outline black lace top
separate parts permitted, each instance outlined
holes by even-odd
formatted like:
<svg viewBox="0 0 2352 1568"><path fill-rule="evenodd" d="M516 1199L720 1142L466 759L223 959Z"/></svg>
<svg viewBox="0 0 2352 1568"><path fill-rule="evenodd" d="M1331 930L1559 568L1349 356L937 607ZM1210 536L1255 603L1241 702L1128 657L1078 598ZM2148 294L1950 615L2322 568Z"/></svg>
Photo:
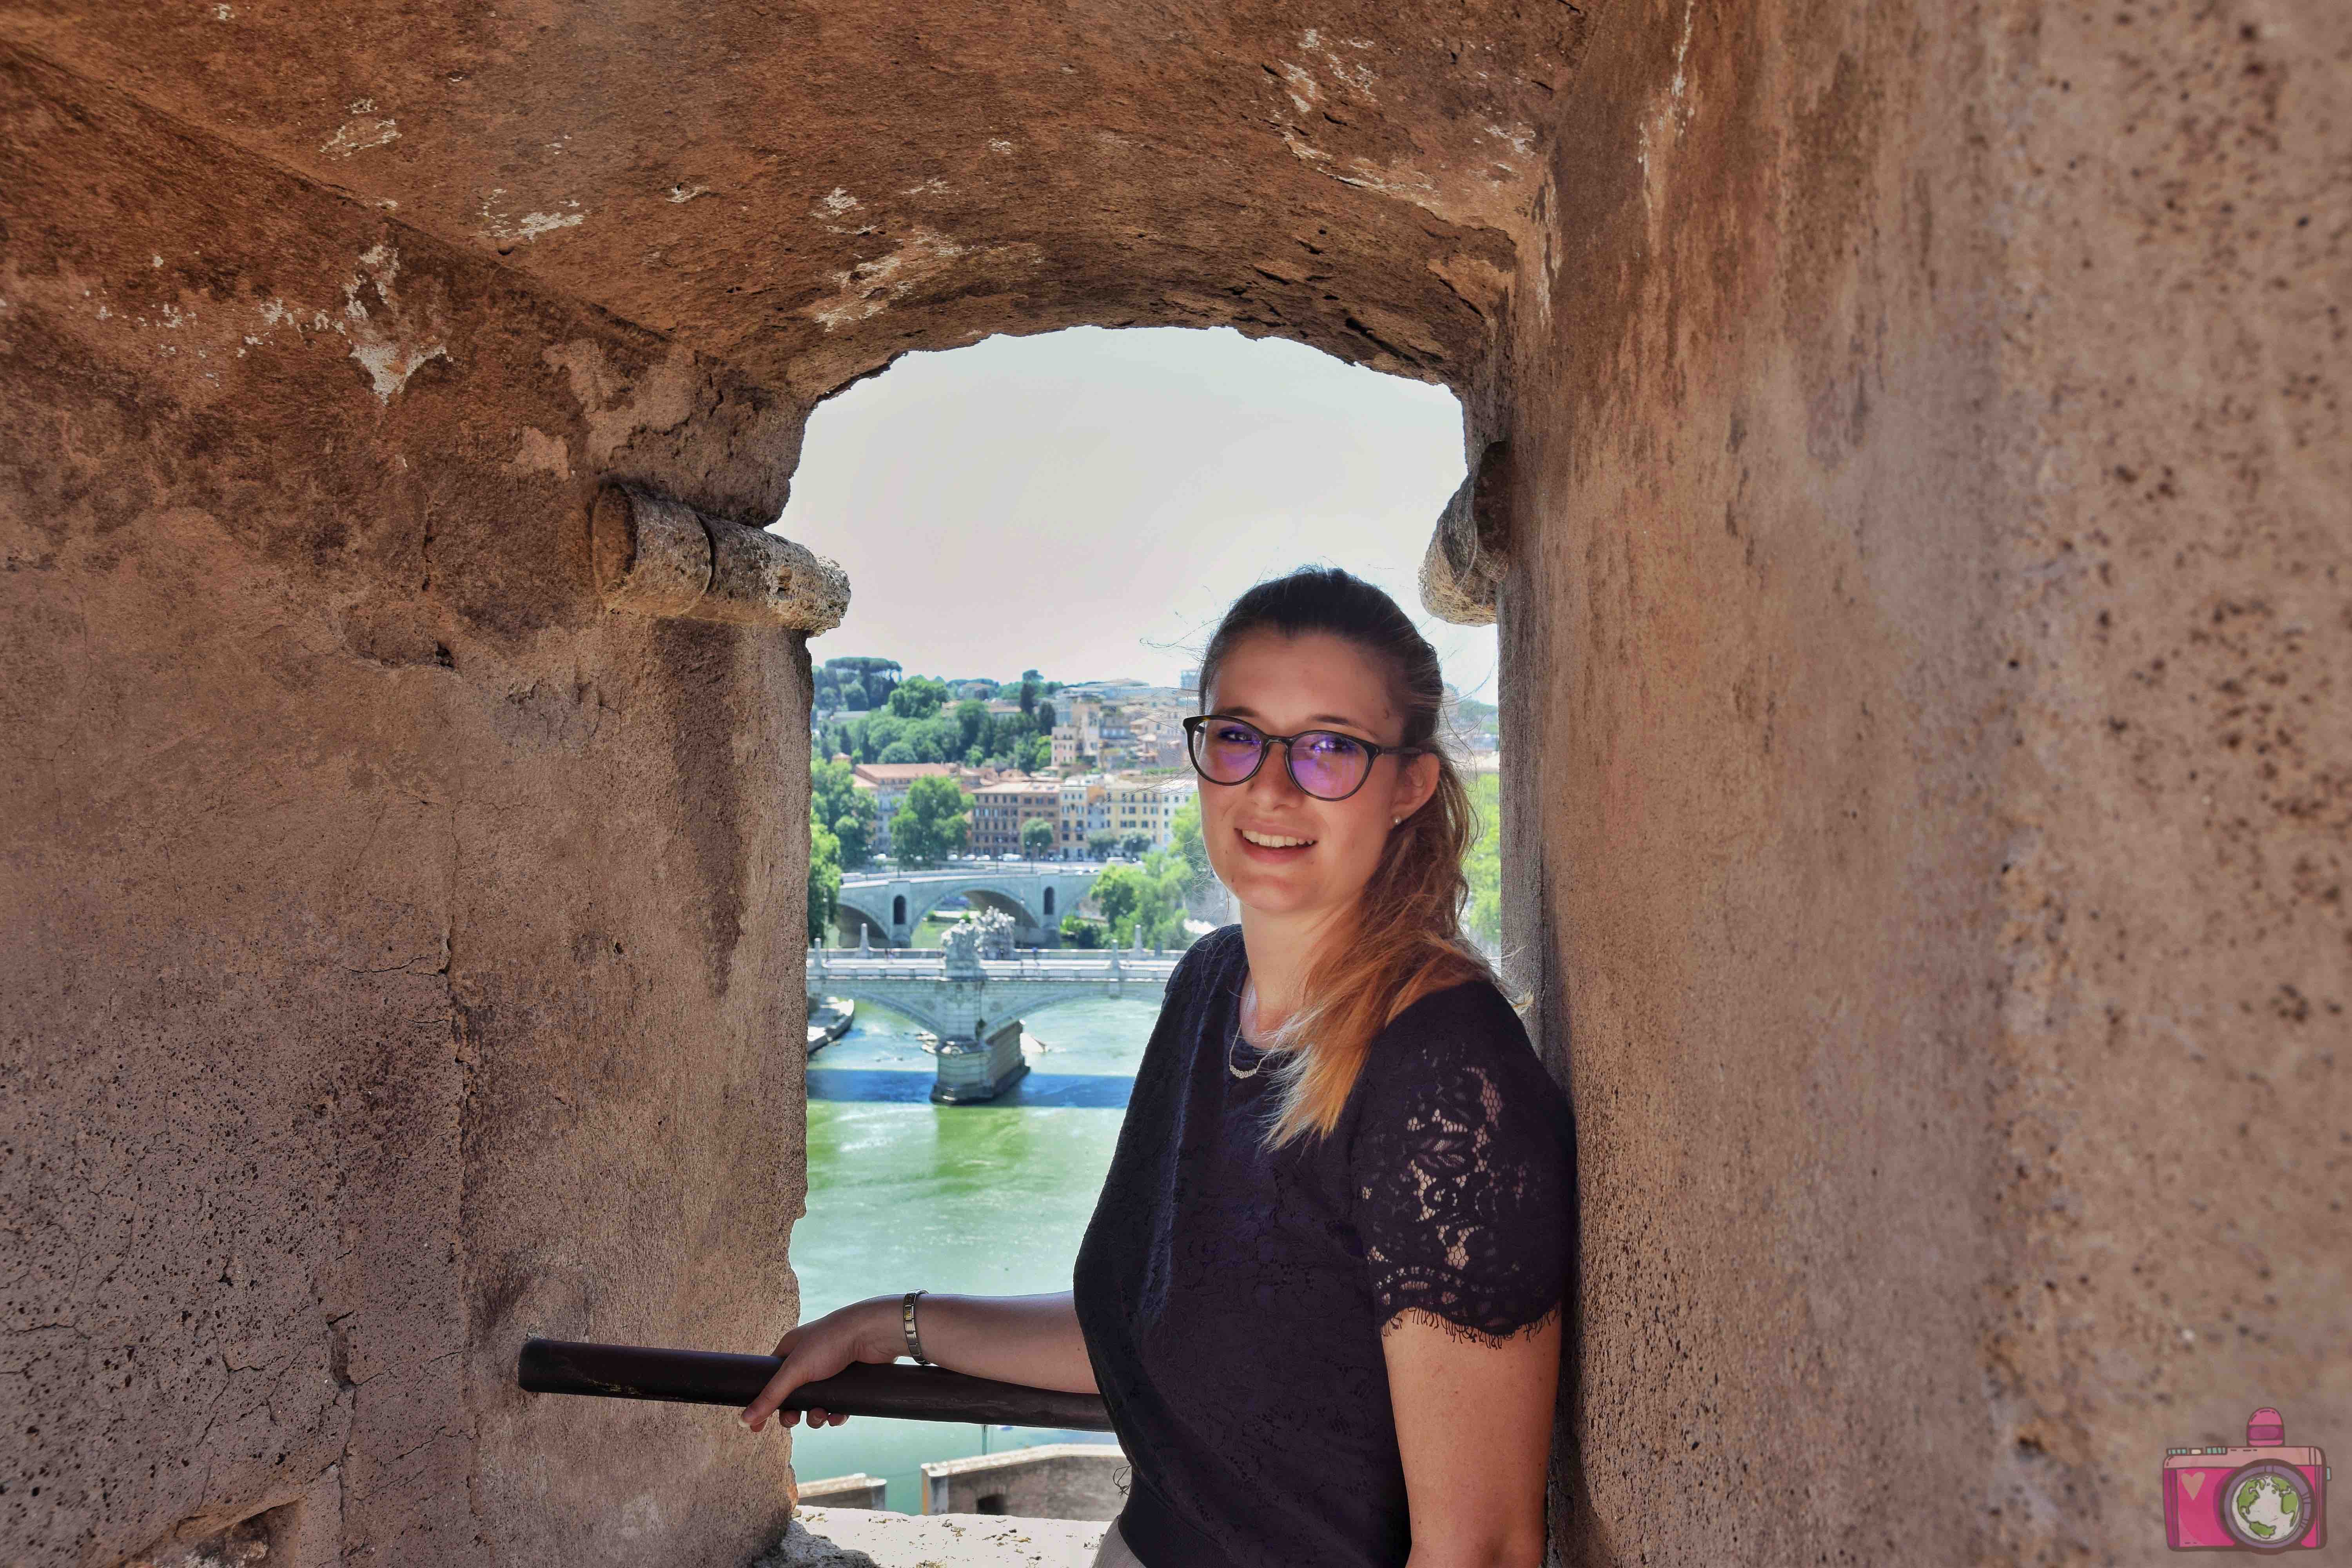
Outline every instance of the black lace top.
<svg viewBox="0 0 2352 1568"><path fill-rule="evenodd" d="M1514 1012L1490 984L1475 981L1421 998L1381 1031L1336 1129L1267 1155L1260 1134L1272 1100L1269 1072L1236 1079L1262 1059L1238 1037L1238 1002L1247 966L1239 926L1202 937L1176 970L1139 1074L1105 1185L1076 1258L1075 1300L1093 1370L1133 1469L1120 1531L1147 1568L1403 1564L1410 1548L1409 1518L1381 1338L1391 1325L1417 1311L1461 1334L1495 1342L1551 1318L1562 1301L1574 1237L1573 1137L1566 1098L1542 1069Z"/></svg>

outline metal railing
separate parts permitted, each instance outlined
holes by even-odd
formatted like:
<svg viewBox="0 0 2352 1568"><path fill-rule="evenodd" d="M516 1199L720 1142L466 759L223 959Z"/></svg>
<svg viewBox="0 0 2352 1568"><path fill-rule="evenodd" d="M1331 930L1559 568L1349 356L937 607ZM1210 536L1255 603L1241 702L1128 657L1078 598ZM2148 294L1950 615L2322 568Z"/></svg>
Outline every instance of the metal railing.
<svg viewBox="0 0 2352 1568"><path fill-rule="evenodd" d="M1097 1431L1112 1430L1099 1395L1036 1388L978 1378L933 1367L856 1363L833 1377L804 1384L783 1401L782 1408L908 1419ZM517 1385L526 1392L742 1407L751 1401L782 1364L777 1357L533 1339L525 1342L517 1361Z"/></svg>

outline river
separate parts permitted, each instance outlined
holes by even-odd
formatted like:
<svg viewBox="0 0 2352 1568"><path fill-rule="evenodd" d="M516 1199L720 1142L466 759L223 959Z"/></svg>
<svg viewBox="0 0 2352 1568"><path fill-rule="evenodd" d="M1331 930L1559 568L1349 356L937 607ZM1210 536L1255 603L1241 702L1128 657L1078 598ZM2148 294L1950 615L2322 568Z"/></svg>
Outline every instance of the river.
<svg viewBox="0 0 2352 1568"><path fill-rule="evenodd" d="M808 1214L793 1229L789 1251L802 1289L804 1320L870 1295L921 1288L950 1293L1021 1294L1068 1289L1076 1248L1107 1169L1138 1062L1156 1016L1156 1004L1107 1000L1057 1005L1029 1024L1031 1074L994 1103L950 1107L929 1103L933 1059L920 1048L909 1020L862 1002L851 1032L814 1057L808 1075ZM890 1509L920 1511L919 1464L1046 1442L1111 1440L1105 1435L852 1417L841 1426L795 1434L794 1470L804 1482L862 1471L887 1479Z"/></svg>

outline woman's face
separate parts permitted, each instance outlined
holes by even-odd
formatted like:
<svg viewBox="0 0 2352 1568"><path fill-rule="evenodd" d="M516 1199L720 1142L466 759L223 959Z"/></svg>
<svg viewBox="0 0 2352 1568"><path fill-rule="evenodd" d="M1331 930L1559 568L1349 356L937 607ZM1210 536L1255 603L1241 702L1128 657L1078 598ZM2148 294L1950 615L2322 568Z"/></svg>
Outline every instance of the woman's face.
<svg viewBox="0 0 2352 1568"><path fill-rule="evenodd" d="M1213 869L1241 903L1265 915L1328 914L1350 909L1377 868L1394 821L1425 805L1435 788L1439 764L1433 755L1379 756L1361 788L1343 801L1325 801L1300 791L1285 766L1285 747L1271 746L1256 773L1242 784L1200 784L1202 832ZM1206 711L1244 720L1265 733L1286 735L1327 729L1386 746L1400 743L1404 721L1391 695L1388 675L1380 663L1346 639L1318 632L1290 637L1265 631L1239 639L1215 671Z"/></svg>

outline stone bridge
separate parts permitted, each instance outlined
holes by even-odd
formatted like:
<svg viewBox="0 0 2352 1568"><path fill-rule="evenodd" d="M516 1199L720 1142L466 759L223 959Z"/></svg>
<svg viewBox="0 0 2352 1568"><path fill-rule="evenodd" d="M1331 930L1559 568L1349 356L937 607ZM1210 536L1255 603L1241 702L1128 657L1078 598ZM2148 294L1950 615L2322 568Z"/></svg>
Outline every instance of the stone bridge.
<svg viewBox="0 0 2352 1568"><path fill-rule="evenodd" d="M1036 1012L1062 1003L1097 997L1129 997L1158 1003L1180 956L1136 952L1028 953L1008 959L961 958L952 950L929 949L850 954L812 948L807 954L807 984L811 994L835 995L880 1004L913 1019L940 1038L938 1074L931 1098L947 1103L992 1099L1025 1072L1020 1052L1021 1025Z"/></svg>
<svg viewBox="0 0 2352 1568"><path fill-rule="evenodd" d="M961 894L981 907L1001 910L1014 921L1014 940L1024 946L1057 946L1060 919L1077 908L1105 868L1101 862L1006 862L960 861L936 869L854 873L844 876L836 919L844 942L864 939L878 946L905 948L924 918L943 900Z"/></svg>

